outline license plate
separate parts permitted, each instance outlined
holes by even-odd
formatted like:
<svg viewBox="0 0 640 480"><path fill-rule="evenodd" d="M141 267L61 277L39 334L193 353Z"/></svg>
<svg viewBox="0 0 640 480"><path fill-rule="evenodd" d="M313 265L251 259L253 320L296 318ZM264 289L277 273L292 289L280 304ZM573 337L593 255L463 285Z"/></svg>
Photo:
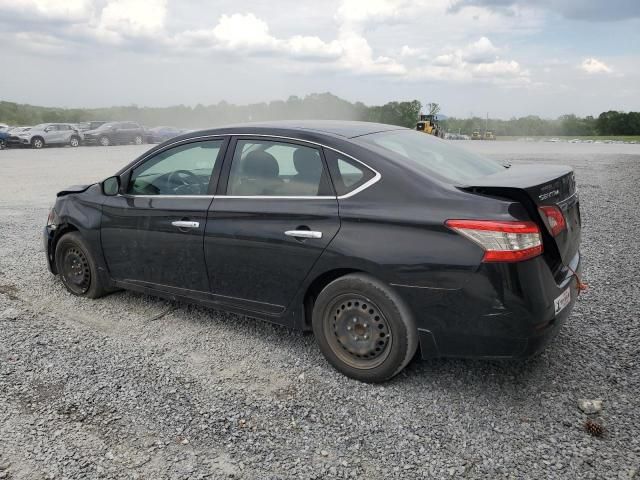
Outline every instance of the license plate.
<svg viewBox="0 0 640 480"><path fill-rule="evenodd" d="M556 315L562 311L571 301L571 295L570 288L567 288L563 293L554 300L555 312Z"/></svg>

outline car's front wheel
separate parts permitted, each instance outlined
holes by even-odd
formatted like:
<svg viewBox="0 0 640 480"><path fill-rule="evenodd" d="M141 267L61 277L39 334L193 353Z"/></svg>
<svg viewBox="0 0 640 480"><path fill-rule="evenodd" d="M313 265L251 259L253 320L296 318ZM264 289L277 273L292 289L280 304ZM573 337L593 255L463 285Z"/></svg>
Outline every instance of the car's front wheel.
<svg viewBox="0 0 640 480"><path fill-rule="evenodd" d="M63 284L69 292L77 296L82 296L90 298L98 298L109 292L109 288L102 283L98 275L97 265L91 252L84 240L78 232L70 232L61 237L56 246L55 255L56 267Z"/></svg>
<svg viewBox="0 0 640 480"><path fill-rule="evenodd" d="M143 143L143 137L139 135L137 135L134 140L134 143L137 145L142 145Z"/></svg>
<svg viewBox="0 0 640 480"><path fill-rule="evenodd" d="M341 277L328 284L319 294L314 305L312 317L312 326L319 347L329 362L338 370L349 377L366 382L383 382L393 377L407 365L417 350L417 330L412 316L402 300L387 285L368 275L357 273Z"/></svg>
<svg viewBox="0 0 640 480"><path fill-rule="evenodd" d="M31 141L31 147L35 149L39 149L43 148L45 144L44 140L40 137L34 137Z"/></svg>
<svg viewBox="0 0 640 480"><path fill-rule="evenodd" d="M99 139L99 141L100 145L105 147L110 145L111 143L109 137L105 136L101 136Z"/></svg>
<svg viewBox="0 0 640 480"><path fill-rule="evenodd" d="M79 137L75 136L73 136L70 138L69 145L72 147L77 147L80 145L80 141Z"/></svg>

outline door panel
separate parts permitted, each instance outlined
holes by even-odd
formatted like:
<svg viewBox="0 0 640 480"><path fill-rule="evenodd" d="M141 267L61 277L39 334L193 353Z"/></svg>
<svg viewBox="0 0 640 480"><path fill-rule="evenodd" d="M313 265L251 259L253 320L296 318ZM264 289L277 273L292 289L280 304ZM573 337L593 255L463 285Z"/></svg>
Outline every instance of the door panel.
<svg viewBox="0 0 640 480"><path fill-rule="evenodd" d="M205 256L208 269L211 292L222 297L221 301L255 311L273 314L281 314L292 299L311 268L339 229L338 207L336 199L253 199L216 197L209 211L205 235ZM299 239L285 234L285 232L299 229L321 232L322 238Z"/></svg>
<svg viewBox="0 0 640 480"><path fill-rule="evenodd" d="M208 207L211 203L212 197L139 197L121 195L107 198L103 207L101 238L105 259L112 277L117 280L174 287L206 292L209 288L202 245ZM198 222L198 226L194 228L181 228L171 224L177 221Z"/></svg>
<svg viewBox="0 0 640 480"><path fill-rule="evenodd" d="M310 270L339 229L338 203L330 183L321 150L302 142L264 138L239 137L233 141L226 159L220 184L224 186L215 198L209 211L205 235L205 253L211 290L220 302L269 315L279 315L286 309ZM302 231L306 239L293 231Z"/></svg>

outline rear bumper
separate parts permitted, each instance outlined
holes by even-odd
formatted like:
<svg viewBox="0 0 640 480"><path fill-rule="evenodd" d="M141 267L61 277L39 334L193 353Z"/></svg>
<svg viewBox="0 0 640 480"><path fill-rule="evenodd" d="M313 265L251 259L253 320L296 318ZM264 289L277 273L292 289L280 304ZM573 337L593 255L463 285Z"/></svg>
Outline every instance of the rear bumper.
<svg viewBox="0 0 640 480"><path fill-rule="evenodd" d="M412 288L400 288L399 292L408 303L416 319L423 358L445 357L496 358L526 358L539 352L556 336L571 313L579 293L576 279L571 270L581 274L581 254L577 253L570 263L571 271L565 267L554 276L542 257L515 264L483 264L477 272L473 273L462 288L436 291ZM570 302L556 314L554 300L568 289L570 293Z"/></svg>

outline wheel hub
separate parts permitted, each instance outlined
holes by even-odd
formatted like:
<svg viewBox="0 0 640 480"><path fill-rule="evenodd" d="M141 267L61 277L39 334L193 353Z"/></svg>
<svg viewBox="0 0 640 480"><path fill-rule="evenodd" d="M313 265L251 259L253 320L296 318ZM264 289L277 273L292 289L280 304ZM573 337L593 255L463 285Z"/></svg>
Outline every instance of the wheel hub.
<svg viewBox="0 0 640 480"><path fill-rule="evenodd" d="M63 275L65 282L71 289L77 293L84 293L88 290L90 282L90 271L88 262L83 252L76 248L71 248L66 251L64 258L63 271Z"/></svg>
<svg viewBox="0 0 640 480"><path fill-rule="evenodd" d="M349 363L360 368L371 368L382 361L388 352L391 334L387 320L377 306L369 300L358 295L340 296L333 303L330 312L331 316L330 321L331 336L335 351Z"/></svg>

